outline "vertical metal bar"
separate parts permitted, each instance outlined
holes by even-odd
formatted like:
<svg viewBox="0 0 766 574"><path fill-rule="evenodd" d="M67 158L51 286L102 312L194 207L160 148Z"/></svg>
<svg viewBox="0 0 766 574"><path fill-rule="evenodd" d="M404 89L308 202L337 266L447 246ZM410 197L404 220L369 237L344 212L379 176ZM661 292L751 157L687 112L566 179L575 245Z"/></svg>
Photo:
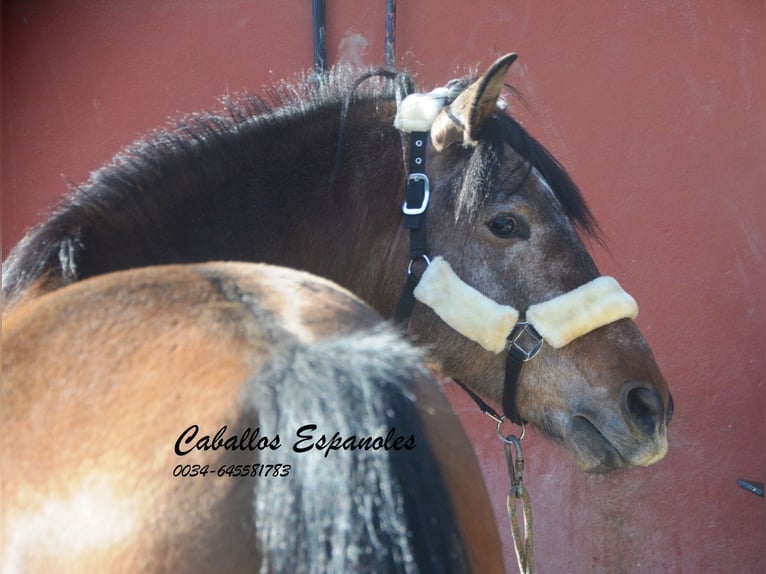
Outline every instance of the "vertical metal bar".
<svg viewBox="0 0 766 574"><path fill-rule="evenodd" d="M327 70L327 45L326 22L326 9L325 0L312 0L313 20L313 36L314 58L314 68L317 75L321 77Z"/></svg>
<svg viewBox="0 0 766 574"><path fill-rule="evenodd" d="M385 47L385 64L387 68L391 68L395 67L395 46L396 24L396 0L387 0L386 5L386 24Z"/></svg>

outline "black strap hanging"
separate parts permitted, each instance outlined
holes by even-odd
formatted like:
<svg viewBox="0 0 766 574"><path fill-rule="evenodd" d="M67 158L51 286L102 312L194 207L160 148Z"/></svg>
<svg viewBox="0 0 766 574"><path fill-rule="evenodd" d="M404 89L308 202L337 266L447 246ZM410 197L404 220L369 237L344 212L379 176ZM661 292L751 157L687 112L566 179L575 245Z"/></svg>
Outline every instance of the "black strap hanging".
<svg viewBox="0 0 766 574"><path fill-rule="evenodd" d="M516 425L520 425L524 423L519 414L516 405L516 399L518 382L523 364L525 360L525 355L512 346L507 353L506 360L505 377L503 391L502 403L503 415Z"/></svg>
<svg viewBox="0 0 766 574"><path fill-rule="evenodd" d="M385 64L388 69L393 69L395 65L395 41L396 19L396 0L387 0L386 5L385 48Z"/></svg>
<svg viewBox="0 0 766 574"><path fill-rule="evenodd" d="M515 326L507 338L506 351L507 349L505 376L503 391L502 406L504 415L515 424L520 425L524 423L517 410L516 401L518 382L523 364L537 355L543 347L543 338L534 328L531 324L525 321L520 321Z"/></svg>
<svg viewBox="0 0 766 574"><path fill-rule="evenodd" d="M327 72L327 45L326 22L326 11L325 0L312 0L313 24L314 71L317 77L320 78Z"/></svg>

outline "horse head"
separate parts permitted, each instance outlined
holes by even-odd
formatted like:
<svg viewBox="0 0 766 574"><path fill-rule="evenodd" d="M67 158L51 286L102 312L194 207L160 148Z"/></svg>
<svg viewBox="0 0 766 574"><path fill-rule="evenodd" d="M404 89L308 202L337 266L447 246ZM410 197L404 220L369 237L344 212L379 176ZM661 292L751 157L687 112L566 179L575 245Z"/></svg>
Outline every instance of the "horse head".
<svg viewBox="0 0 766 574"><path fill-rule="evenodd" d="M444 366L446 373L500 404L504 399L504 386L515 384L506 380L506 357L509 347L502 326L499 339L484 341L496 321L512 329L525 319L533 324L526 331L537 341L532 358L523 357L515 394L514 413L566 447L585 471L603 472L622 467L653 464L667 452L667 426L673 411L672 397L650 349L633 321L636 303L611 279L599 278L599 272L576 229L593 233L595 223L579 192L558 163L506 113L501 99L506 71L517 57L512 53L496 61L483 76L469 85L453 84L430 95L445 101L431 119L425 162L430 183L426 253L430 260L439 257L439 271L434 263L423 272L424 293L415 295L426 304L414 306L409 327L411 336L434 353ZM410 116L429 116L428 110L404 113ZM412 261L416 268L425 264Z"/></svg>

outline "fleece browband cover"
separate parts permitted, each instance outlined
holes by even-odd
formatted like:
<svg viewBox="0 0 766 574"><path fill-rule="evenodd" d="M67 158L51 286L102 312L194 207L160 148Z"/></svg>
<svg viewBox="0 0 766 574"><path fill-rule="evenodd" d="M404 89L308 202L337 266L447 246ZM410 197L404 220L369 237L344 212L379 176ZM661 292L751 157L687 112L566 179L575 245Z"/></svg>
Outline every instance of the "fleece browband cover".
<svg viewBox="0 0 766 574"><path fill-rule="evenodd" d="M393 125L399 130L410 133L415 132L428 132L438 114L444 106L449 90L445 88L438 88L429 93L423 94L410 94L399 103Z"/></svg>
<svg viewBox="0 0 766 574"><path fill-rule="evenodd" d="M462 281L454 272L449 264L441 257L436 257L424 272L414 292L415 298L433 309L442 320L459 333L476 342L489 351L499 354L505 347L506 339L518 320L519 314L513 307L502 305L487 297Z"/></svg>
<svg viewBox="0 0 766 574"><path fill-rule="evenodd" d="M519 313L513 307L497 303L462 281L442 257L437 257L428 266L414 292L416 299L430 307L446 323L464 336L476 342L490 352L499 353L505 349L507 338L518 321ZM555 348L563 347L571 341L600 327L623 318L636 318L638 311L636 301L620 287L616 280L610 277L599 277L585 285L545 302L531 306L527 312L526 319L549 344Z"/></svg>
<svg viewBox="0 0 766 574"><path fill-rule="evenodd" d="M398 129L407 133L418 132L428 132L439 113L447 102L451 89L442 87L427 93L409 95L399 102L396 115L394 119L394 126ZM502 98L498 98L497 105L499 109L504 109L508 106Z"/></svg>

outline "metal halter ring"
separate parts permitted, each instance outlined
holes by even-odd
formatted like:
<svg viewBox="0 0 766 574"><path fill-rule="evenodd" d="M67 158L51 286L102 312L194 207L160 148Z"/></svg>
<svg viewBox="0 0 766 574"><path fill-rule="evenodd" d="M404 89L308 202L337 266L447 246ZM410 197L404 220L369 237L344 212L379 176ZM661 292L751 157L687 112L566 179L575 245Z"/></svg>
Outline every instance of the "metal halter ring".
<svg viewBox="0 0 766 574"><path fill-rule="evenodd" d="M507 338L506 349L509 351L513 349L519 352L523 357L524 362L531 360L539 353L542 348L544 340L529 322L525 321L519 321Z"/></svg>
<svg viewBox="0 0 766 574"><path fill-rule="evenodd" d="M408 266L407 272L408 276L412 276L413 274L412 270L413 264L417 261L421 259L425 261L426 267L428 267L431 263L430 259L424 254L417 258L411 259Z"/></svg>
<svg viewBox="0 0 766 574"><path fill-rule="evenodd" d="M516 443L521 441L525 437L526 429L524 422L520 423L521 429L521 433L519 437L512 435L504 435L501 431L501 427L503 423L506 419L506 417L494 418L496 417L490 417L497 421L497 426L496 431L498 436L504 443L516 445Z"/></svg>

